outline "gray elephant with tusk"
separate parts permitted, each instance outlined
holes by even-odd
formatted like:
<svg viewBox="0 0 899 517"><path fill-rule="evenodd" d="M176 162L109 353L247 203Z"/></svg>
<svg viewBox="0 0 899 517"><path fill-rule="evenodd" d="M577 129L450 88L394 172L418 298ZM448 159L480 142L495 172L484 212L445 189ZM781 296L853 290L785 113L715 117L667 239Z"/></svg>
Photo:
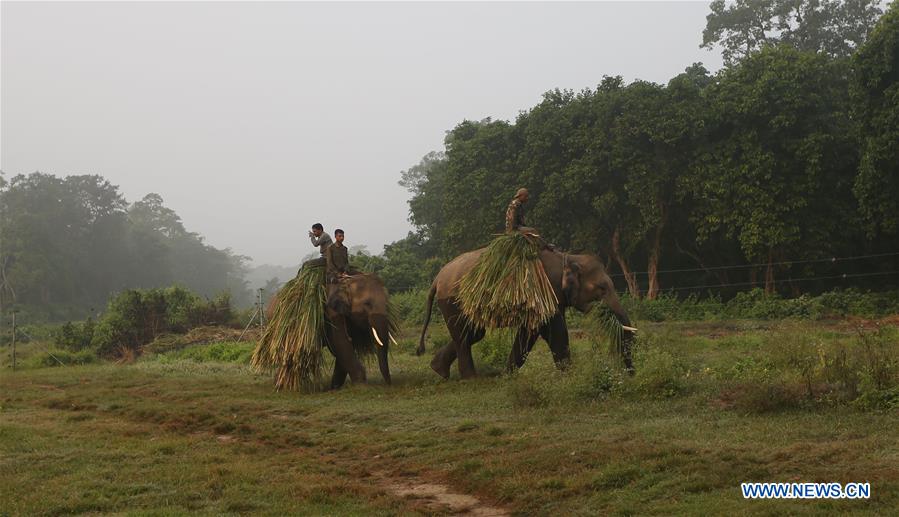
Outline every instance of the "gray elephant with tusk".
<svg viewBox="0 0 899 517"><path fill-rule="evenodd" d="M380 370L385 383L390 384L391 379L388 361L388 347L390 342L397 343L390 331L394 330L389 317L388 304L388 293L382 281L374 274L361 273L345 277L336 284L327 284L328 295L325 310L325 345L335 358L335 363L330 385L333 390L342 387L348 377L354 382L366 382L366 370L358 356L371 353L377 356ZM267 311L270 320L278 303L277 294L270 302Z"/></svg>
<svg viewBox="0 0 899 517"><path fill-rule="evenodd" d="M390 385L391 381L388 360L388 348L391 341L396 342L391 333L392 327L388 314L388 295L383 283L377 275L364 273L350 276L340 280L339 284L328 284L328 301L326 307L326 334L327 346L336 358L330 386L334 389L341 387L348 376L354 382L365 382L366 374L364 366L358 357L358 353L373 350L377 356L381 374L386 384Z"/></svg>
<svg viewBox="0 0 899 517"><path fill-rule="evenodd" d="M508 370L513 370L522 367L538 336L547 341L557 366L564 367L570 357L568 329L565 318L566 308L572 307L581 312L587 312L593 302L605 302L623 328L622 345L619 349L625 367L633 374L631 346L636 331L619 300L612 281L598 257L587 254L565 254L555 250L543 249L539 256L559 302L558 312L536 332L525 328L518 329L508 361ZM476 376L471 350L472 345L483 338L486 329L476 327L462 313L457 300L458 284L463 275L473 268L485 248L460 255L444 266L433 281L428 297L425 320L416 354L424 354L426 333L435 297L449 331L452 342L437 351L431 363L431 368L445 379L449 377L451 364L458 358L458 367L462 379Z"/></svg>

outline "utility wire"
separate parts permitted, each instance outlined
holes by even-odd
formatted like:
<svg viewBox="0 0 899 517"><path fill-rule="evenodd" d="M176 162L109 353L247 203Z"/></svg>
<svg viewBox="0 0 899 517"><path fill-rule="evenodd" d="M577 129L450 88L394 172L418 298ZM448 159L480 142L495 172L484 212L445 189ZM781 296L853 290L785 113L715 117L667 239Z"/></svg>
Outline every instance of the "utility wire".
<svg viewBox="0 0 899 517"><path fill-rule="evenodd" d="M871 273L847 274L828 276L823 276L802 278L783 280L778 281L778 283L791 282L796 282L831 279L841 279L888 275L899 275L899 270L894 271ZM677 291L699 289L757 285L760 282L738 282L736 283L713 284L666 288L660 289L659 292Z"/></svg>
<svg viewBox="0 0 899 517"><path fill-rule="evenodd" d="M892 252L890 253L884 253L845 257L835 257L823 259L799 260L773 262L769 265L789 265L809 263L822 263L827 262L832 263L870 258L893 256L899 256L899 252ZM657 274L676 272L691 272L730 269L748 268L755 267L767 267L770 263L757 263L754 264L714 266L703 268L689 268L679 269L657 270ZM630 273L636 275L648 274L648 271L641 271L637 272ZM615 277L620 276L624 276L623 272L609 275Z"/></svg>

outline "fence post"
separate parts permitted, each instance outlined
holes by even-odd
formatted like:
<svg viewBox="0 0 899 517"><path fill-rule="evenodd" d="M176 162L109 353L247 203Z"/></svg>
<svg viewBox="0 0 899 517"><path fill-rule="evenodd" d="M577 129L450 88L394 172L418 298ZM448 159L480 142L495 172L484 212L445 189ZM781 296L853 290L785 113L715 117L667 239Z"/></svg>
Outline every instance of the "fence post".
<svg viewBox="0 0 899 517"><path fill-rule="evenodd" d="M16 369L16 332L17 334L16 325L16 311L12 311L12 367L14 372Z"/></svg>

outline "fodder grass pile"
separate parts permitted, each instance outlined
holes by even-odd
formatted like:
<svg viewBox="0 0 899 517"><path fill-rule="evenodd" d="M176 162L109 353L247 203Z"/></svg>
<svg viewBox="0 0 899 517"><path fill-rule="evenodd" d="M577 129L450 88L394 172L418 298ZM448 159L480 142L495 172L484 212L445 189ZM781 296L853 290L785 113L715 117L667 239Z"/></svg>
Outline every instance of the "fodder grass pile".
<svg viewBox="0 0 899 517"><path fill-rule="evenodd" d="M326 293L324 281L326 268L319 266L304 268L279 291L277 303L268 324L253 353L251 363L258 371L274 371L276 390L314 389L320 384L323 362L323 347L325 343L325 313Z"/></svg>
<svg viewBox="0 0 899 517"><path fill-rule="evenodd" d="M558 302L539 256L541 243L516 231L496 237L479 258L475 266L459 280L457 295L463 312L474 326L484 328L522 327L534 329L547 322L557 311Z"/></svg>

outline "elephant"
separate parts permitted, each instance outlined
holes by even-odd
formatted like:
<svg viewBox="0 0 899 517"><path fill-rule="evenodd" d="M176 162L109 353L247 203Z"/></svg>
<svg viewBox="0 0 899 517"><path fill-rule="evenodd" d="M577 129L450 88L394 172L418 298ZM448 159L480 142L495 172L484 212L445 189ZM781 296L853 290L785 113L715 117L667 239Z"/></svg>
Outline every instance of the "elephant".
<svg viewBox="0 0 899 517"><path fill-rule="evenodd" d="M343 386L348 375L352 382L366 382L366 371L358 355L374 352L377 356L381 374L386 384L391 384L391 379L388 361L388 347L391 340L388 312L388 294L381 279L374 274L358 273L342 279L339 284L326 284L328 295L325 310L325 345L335 358L335 362L330 384L330 389L338 389ZM267 311L269 320L278 301L277 294L269 304Z"/></svg>
<svg viewBox="0 0 899 517"><path fill-rule="evenodd" d="M602 262L593 254L569 254L545 248L540 251L539 256L559 303L558 310L549 321L536 330L518 328L507 365L509 372L522 367L538 336L548 342L556 366L563 369L570 359L569 340L565 311L570 306L583 313L588 311L592 302L602 301L609 307L623 328L621 357L629 374L634 372L631 354L631 346L637 329L633 328ZM462 379L476 376L471 350L472 345L484 337L485 329L476 327L464 316L457 301L458 283L462 276L473 268L486 247L459 255L442 268L433 281L428 295L425 319L417 352L418 356L425 352L425 339L435 296L451 338L451 343L438 350L429 366L444 379L449 378L451 365L458 358L458 367Z"/></svg>
<svg viewBox="0 0 899 517"><path fill-rule="evenodd" d="M339 284L328 284L328 300L326 306L326 333L327 347L335 357L335 363L330 385L331 389L339 389L345 382L348 375L353 383L366 382L366 374L364 366L357 356L357 353L375 350L381 374L386 384L391 385L391 379L388 361L388 347L392 338L388 314L388 296L386 288L380 278L373 274L361 273L342 279Z"/></svg>

